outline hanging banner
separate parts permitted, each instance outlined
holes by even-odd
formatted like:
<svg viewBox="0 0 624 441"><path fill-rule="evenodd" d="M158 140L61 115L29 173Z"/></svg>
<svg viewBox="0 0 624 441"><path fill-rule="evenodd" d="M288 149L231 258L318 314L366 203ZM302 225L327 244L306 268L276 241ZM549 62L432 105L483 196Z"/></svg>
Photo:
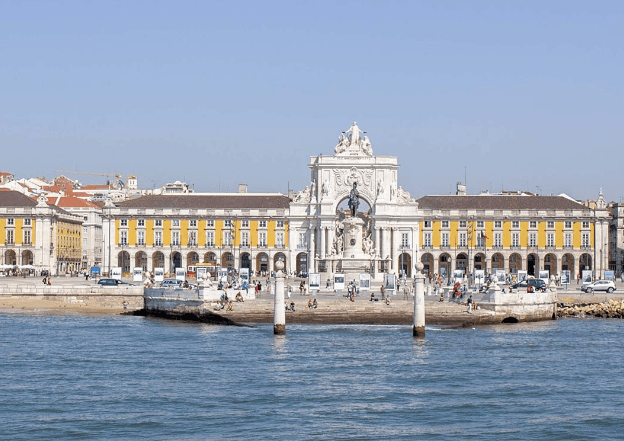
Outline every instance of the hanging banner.
<svg viewBox="0 0 624 441"><path fill-rule="evenodd" d="M359 286L361 291L368 291L370 288L370 274L368 273L364 273L359 275Z"/></svg>
<svg viewBox="0 0 624 441"><path fill-rule="evenodd" d="M143 269L142 267L134 267L133 270L133 281L137 282L141 282L142 281Z"/></svg>

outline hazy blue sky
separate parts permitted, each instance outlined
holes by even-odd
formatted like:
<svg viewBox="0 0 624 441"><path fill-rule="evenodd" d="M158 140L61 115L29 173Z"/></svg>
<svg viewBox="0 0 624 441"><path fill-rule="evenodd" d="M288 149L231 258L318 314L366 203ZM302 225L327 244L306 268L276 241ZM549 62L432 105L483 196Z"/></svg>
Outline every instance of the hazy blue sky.
<svg viewBox="0 0 624 441"><path fill-rule="evenodd" d="M52 1L0 0L0 169L20 177L54 176L57 169L138 175L140 186L148 188L181 179L193 185L196 191L234 191L240 181L249 184L249 191L285 191L308 184L310 155L332 154L339 134L355 120L369 134L375 154L399 156L399 183L415 197L453 192L456 181L463 181L466 166L468 193L522 189L545 194L565 192L579 199L595 198L601 186L607 199L619 201L624 195L623 155L624 131L624 1L283 1ZM84 183L103 183L106 178L78 176Z"/></svg>

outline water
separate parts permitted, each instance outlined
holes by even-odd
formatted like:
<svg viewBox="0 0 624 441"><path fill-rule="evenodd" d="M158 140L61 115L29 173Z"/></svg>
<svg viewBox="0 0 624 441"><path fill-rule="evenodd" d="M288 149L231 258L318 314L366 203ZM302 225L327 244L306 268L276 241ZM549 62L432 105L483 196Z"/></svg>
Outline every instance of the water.
<svg viewBox="0 0 624 441"><path fill-rule="evenodd" d="M76 316L19 314L0 314L0 438L21 440L44 439L313 439L393 440L522 439L559 440L622 439L624 400L621 387L624 376L623 320L570 319L551 322L456 329L428 327L425 341L412 339L410 326L287 326L286 337L273 337L271 325L257 328L219 327L126 316Z"/></svg>

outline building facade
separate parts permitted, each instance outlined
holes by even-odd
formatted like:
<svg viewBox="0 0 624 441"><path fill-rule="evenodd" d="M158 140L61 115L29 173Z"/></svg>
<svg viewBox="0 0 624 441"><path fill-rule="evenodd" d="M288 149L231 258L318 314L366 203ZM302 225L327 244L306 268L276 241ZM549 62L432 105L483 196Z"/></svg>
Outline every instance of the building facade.
<svg viewBox="0 0 624 441"><path fill-rule="evenodd" d="M79 271L81 258L81 238L82 218L71 214L54 205L48 204L45 196L40 196L37 202L19 192L13 191L0 191L0 247L2 251L2 264L4 268L27 269L39 272L45 270L55 274L60 274Z"/></svg>
<svg viewBox="0 0 624 441"><path fill-rule="evenodd" d="M525 270L528 275L537 277L540 271L549 271L549 275L559 275L568 270L572 281L583 271L591 270L594 277L602 277L608 268L607 255L608 214L602 194L594 210L564 196L540 196L521 194L489 195L468 196L460 193L454 196L426 196L418 200L423 219L421 223L421 261L429 273L450 276L456 269L470 275L476 269L492 274L498 269L513 275Z"/></svg>
<svg viewBox="0 0 624 441"><path fill-rule="evenodd" d="M217 268L247 268L256 273L265 275L274 270L274 263L280 260L288 264L290 257L288 211L289 201L286 196L278 194L250 194L244 193L222 194L192 194L179 195L149 195L115 205L109 200L103 209L104 272L110 272L110 267L120 267L124 273L130 273L135 266L151 272L156 268L163 268L165 272L172 273L178 268L203 264L213 270Z"/></svg>

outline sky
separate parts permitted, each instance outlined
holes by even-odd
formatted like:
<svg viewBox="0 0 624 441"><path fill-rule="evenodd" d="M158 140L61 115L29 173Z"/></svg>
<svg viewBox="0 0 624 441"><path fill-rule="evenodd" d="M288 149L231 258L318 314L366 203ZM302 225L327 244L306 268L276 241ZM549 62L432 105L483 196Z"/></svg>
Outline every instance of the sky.
<svg viewBox="0 0 624 441"><path fill-rule="evenodd" d="M237 191L238 183L247 183L250 192L282 192L310 184L309 157L332 154L340 133L355 121L370 137L374 154L399 157L399 184L414 197L454 193L457 182L466 180L469 195L483 191L524 190L541 194L565 193L577 199L595 199L602 188L605 199L620 202L624 196L622 161L624 138L624 2L620 1L348 1L76 1L0 0L0 170L13 173L18 178L57 176L56 170L137 176L140 188L154 188L177 180L189 183L196 192ZM106 183L107 176L64 173L86 184Z"/></svg>

